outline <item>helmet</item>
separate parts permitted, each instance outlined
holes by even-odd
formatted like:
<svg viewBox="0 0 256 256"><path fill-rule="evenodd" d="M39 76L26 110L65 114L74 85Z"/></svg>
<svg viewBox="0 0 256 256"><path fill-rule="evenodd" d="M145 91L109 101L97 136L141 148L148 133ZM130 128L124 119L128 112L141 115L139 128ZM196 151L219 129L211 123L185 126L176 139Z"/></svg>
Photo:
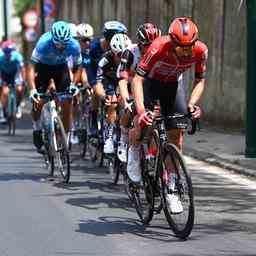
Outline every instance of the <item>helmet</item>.
<svg viewBox="0 0 256 256"><path fill-rule="evenodd" d="M127 34L127 29L125 25L118 21L107 21L106 23L105 21L102 32L104 37L108 40L110 41L114 34L119 33Z"/></svg>
<svg viewBox="0 0 256 256"><path fill-rule="evenodd" d="M130 39L126 34L118 33L113 36L110 42L110 47L113 53L117 54L115 55L121 54L124 50L126 48L133 43L131 41Z"/></svg>
<svg viewBox="0 0 256 256"><path fill-rule="evenodd" d="M73 23L69 23L71 35L74 39L77 35L77 25Z"/></svg>
<svg viewBox="0 0 256 256"><path fill-rule="evenodd" d="M188 18L184 17L179 17L181 18L176 18L171 24L168 32L170 36L178 45L183 46L189 46L194 44L198 39L198 30L196 25Z"/></svg>
<svg viewBox="0 0 256 256"><path fill-rule="evenodd" d="M71 32L70 25L67 23L63 21L57 21L52 25L51 32L54 44L55 43L57 43L65 45L66 44L70 41L72 37Z"/></svg>
<svg viewBox="0 0 256 256"><path fill-rule="evenodd" d="M2 50L4 53L5 54L9 54L13 51L15 50L15 43L14 45L13 41L9 40L7 40L3 42L2 45Z"/></svg>
<svg viewBox="0 0 256 256"><path fill-rule="evenodd" d="M94 32L93 28L90 24L84 23L82 23L77 26L77 37L80 38L92 38L94 34Z"/></svg>
<svg viewBox="0 0 256 256"><path fill-rule="evenodd" d="M139 43L143 45L151 44L157 37L161 36L161 32L160 29L158 29L156 25L151 23L147 23L140 25L137 30L136 36Z"/></svg>

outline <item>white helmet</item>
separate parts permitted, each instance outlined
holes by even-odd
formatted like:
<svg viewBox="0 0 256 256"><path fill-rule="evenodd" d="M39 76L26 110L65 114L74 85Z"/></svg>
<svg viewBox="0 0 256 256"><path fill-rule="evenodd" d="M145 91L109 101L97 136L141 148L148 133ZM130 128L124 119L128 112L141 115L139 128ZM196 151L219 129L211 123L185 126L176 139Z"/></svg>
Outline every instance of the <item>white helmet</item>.
<svg viewBox="0 0 256 256"><path fill-rule="evenodd" d="M82 23L77 26L77 37L80 38L92 38L94 34L94 32L93 28L90 24L84 23Z"/></svg>
<svg viewBox="0 0 256 256"><path fill-rule="evenodd" d="M73 23L69 23L70 31L71 31L71 35L74 39L77 35L77 25Z"/></svg>
<svg viewBox="0 0 256 256"><path fill-rule="evenodd" d="M110 42L110 45L112 52L116 54L116 55L122 53L124 50L126 48L133 43L131 41L130 39L126 34L118 33L113 36Z"/></svg>

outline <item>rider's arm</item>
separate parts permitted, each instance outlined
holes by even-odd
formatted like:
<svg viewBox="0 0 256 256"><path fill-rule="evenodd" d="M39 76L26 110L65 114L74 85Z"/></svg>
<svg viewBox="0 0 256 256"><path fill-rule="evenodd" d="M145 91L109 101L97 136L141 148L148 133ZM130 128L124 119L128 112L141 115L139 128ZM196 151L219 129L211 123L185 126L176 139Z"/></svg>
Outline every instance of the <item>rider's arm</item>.
<svg viewBox="0 0 256 256"><path fill-rule="evenodd" d="M205 86L205 79L195 79L194 87L193 88L188 104L189 107L192 107L198 103L203 93Z"/></svg>
<svg viewBox="0 0 256 256"><path fill-rule="evenodd" d="M98 64L96 80L97 82L94 88L95 94L99 97L104 98L106 95L102 82L104 78L105 74L106 71L109 64L109 61L105 54L101 59Z"/></svg>
<svg viewBox="0 0 256 256"><path fill-rule="evenodd" d="M129 98L128 85L128 80L124 79L120 79L122 80L119 80L118 87L119 85L119 91L122 99L125 104Z"/></svg>
<svg viewBox="0 0 256 256"><path fill-rule="evenodd" d="M205 85L205 84L206 64L208 56L208 50L206 46L206 45L201 42L198 42L196 54L195 76L195 80L192 92L188 102L188 107L192 107L198 103L204 91Z"/></svg>
<svg viewBox="0 0 256 256"><path fill-rule="evenodd" d="M143 89L143 85L144 77L143 77L139 75L137 73L133 79L132 84L132 91L136 105L136 108L139 115L145 112L144 100Z"/></svg>
<svg viewBox="0 0 256 256"><path fill-rule="evenodd" d="M35 81L35 68L34 63L33 65L32 63L28 65L28 76L27 80L28 80L29 89L32 90L36 88Z"/></svg>
<svg viewBox="0 0 256 256"><path fill-rule="evenodd" d="M81 65L77 65L79 66L75 66L73 69L74 74L73 76L72 83L77 84L80 80L82 69Z"/></svg>
<svg viewBox="0 0 256 256"><path fill-rule="evenodd" d="M87 73L85 68L82 68L81 73L81 80L83 87L88 87L91 85L89 85Z"/></svg>
<svg viewBox="0 0 256 256"><path fill-rule="evenodd" d="M131 71L131 67L133 63L134 59L134 57L132 53L129 49L126 49L122 54L120 63L117 71L117 75L119 78L120 79L118 84L119 88L120 94L124 103L126 103L129 98L128 85L129 76Z"/></svg>

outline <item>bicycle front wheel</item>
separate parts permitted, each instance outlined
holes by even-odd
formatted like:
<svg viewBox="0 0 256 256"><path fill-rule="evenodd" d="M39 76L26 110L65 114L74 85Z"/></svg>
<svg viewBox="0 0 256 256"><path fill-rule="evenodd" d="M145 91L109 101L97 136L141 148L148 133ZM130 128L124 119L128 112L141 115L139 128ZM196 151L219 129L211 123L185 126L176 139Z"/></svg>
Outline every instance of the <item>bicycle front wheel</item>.
<svg viewBox="0 0 256 256"><path fill-rule="evenodd" d="M56 154L55 158L56 162L56 166L59 170L61 175L62 176L65 183L68 183L70 178L70 160L68 147L67 138L61 119L57 116L54 121L55 128L56 146Z"/></svg>
<svg viewBox="0 0 256 256"><path fill-rule="evenodd" d="M180 152L174 144L168 144L164 149L162 163L161 188L161 195L163 203L163 207L167 222L172 229L175 235L180 238L184 239L188 237L192 230L194 223L194 208L193 191L191 178L186 166L185 162ZM170 165L174 167L175 173L175 188L170 191L170 184L168 184L170 180L167 182L163 174L164 170L167 170ZM178 197L182 205L182 209L180 213L172 213L170 205L170 197L173 196Z"/></svg>

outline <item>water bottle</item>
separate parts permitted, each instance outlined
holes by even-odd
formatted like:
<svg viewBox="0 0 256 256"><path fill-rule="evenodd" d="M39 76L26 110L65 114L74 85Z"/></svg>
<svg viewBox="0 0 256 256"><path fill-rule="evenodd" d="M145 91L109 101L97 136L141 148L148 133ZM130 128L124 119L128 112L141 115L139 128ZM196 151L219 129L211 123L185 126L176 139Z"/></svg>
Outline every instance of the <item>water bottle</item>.
<svg viewBox="0 0 256 256"><path fill-rule="evenodd" d="M157 148L155 147L149 147L146 154L146 160L149 173L150 172L154 172L156 159L157 152Z"/></svg>

